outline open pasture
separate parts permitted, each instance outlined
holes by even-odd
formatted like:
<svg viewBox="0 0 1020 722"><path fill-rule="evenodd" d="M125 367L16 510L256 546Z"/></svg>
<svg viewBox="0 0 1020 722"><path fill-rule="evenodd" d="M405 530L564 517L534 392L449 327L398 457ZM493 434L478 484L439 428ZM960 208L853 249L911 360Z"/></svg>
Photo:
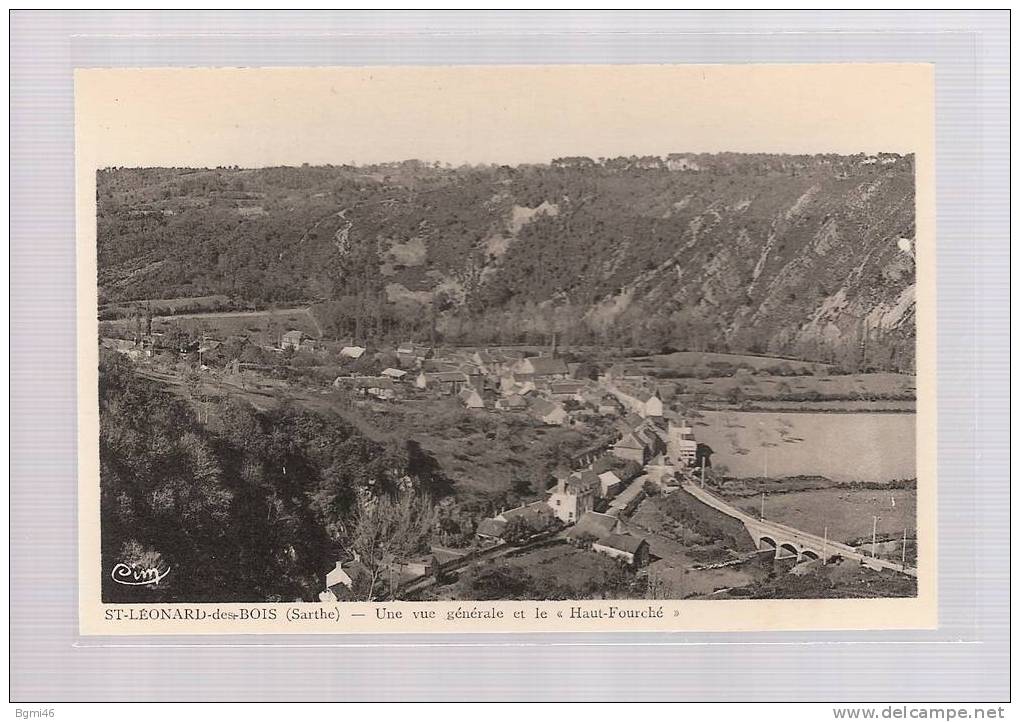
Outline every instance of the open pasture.
<svg viewBox="0 0 1020 722"><path fill-rule="evenodd" d="M205 333L218 338L233 336L266 336L277 337L290 330L300 330L313 337L321 336L319 328L309 309L303 308L273 310L182 314L152 317L152 331L164 333L177 326L197 335ZM131 318L100 321L100 335L110 337L129 337L134 333L136 321Z"/></svg>
<svg viewBox="0 0 1020 722"><path fill-rule="evenodd" d="M877 516L877 535L879 539L893 537L898 539L906 528L909 539L914 537L916 526L916 491L912 489L885 490L833 488L767 495L765 499L765 518L820 536L827 534L828 538L845 543L852 543L871 538L873 524ZM752 497L733 502L742 510L757 517L761 510L761 499Z"/></svg>
<svg viewBox="0 0 1020 722"><path fill-rule="evenodd" d="M704 411L694 426L696 438L712 447L712 465L725 465L729 476L740 477L820 475L836 481L856 481L879 482L916 477L915 415L910 413L776 413L768 412Z"/></svg>

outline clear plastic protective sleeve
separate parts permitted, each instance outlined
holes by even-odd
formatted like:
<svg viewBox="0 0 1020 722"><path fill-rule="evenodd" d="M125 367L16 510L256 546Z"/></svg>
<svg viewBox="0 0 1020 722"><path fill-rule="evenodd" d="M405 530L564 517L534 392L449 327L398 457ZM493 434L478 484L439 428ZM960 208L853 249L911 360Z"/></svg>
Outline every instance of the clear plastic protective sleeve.
<svg viewBox="0 0 1020 722"><path fill-rule="evenodd" d="M13 700L540 700L823 701L827 700L984 701L1008 697L1009 653L1008 286L1008 12L556 12L229 12L19 12L11 16L11 443L11 692ZM79 415L74 72L99 68L421 66L541 66L916 63L934 66L935 343L931 346L937 384L937 430L930 444L937 467L937 625L928 629L888 629L876 617L873 630L445 633L82 635L79 614ZM174 123L176 110L166 107L166 123Z"/></svg>

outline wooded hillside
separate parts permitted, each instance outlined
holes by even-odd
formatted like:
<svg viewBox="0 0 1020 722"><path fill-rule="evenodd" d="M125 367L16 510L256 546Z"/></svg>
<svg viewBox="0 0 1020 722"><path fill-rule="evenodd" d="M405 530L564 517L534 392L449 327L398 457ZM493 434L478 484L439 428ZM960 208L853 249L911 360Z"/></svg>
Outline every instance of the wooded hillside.
<svg viewBox="0 0 1020 722"><path fill-rule="evenodd" d="M101 305L141 299L224 296L231 308L312 303L322 328L329 336L425 336L434 332L448 340L475 343L545 341L556 331L565 343L627 344L641 347L762 352L859 365L865 347L869 366L910 371L914 360L914 165L912 156L676 155L667 158L559 159L547 165L447 167L415 161L367 167L340 166L256 169L108 169L98 176L99 285Z"/></svg>

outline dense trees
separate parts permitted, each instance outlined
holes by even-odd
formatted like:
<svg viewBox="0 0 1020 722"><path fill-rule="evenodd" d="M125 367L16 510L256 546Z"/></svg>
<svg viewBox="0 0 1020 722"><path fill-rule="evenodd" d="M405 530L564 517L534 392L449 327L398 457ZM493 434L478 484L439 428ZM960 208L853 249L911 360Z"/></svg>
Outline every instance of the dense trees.
<svg viewBox="0 0 1020 722"><path fill-rule="evenodd" d="M113 601L249 601L313 599L341 546L348 546L365 530L359 515L367 503L383 510L391 497L412 498L424 510L450 487L432 458L411 442L389 447L370 441L344 421L285 406L271 412L260 412L239 401L219 402L208 426L201 424L188 403L135 376L121 356L102 358L100 377L100 472L104 598ZM117 564L170 567L171 573L155 587L130 587L111 583L110 570Z"/></svg>
<svg viewBox="0 0 1020 722"><path fill-rule="evenodd" d="M220 294L236 306L317 302L315 316L329 337L359 339L440 336L464 343L532 342L557 330L565 343L658 344L693 350L722 350L772 353L885 368L909 368L913 361L913 314L882 321L890 328L856 328L871 311L910 308L899 299L913 281L913 260L897 248L898 237L913 238L913 158L888 156L890 163L862 164L863 157L718 154L605 159L561 158L550 165L437 167L419 161L355 168L349 166L257 169L115 169L99 172L99 276L102 298L111 301Z"/></svg>
<svg viewBox="0 0 1020 722"><path fill-rule="evenodd" d="M409 490L403 490L394 496L382 496L362 506L357 513L351 545L367 568L371 576L364 591L366 600L372 600L381 592L388 592L394 590L398 577L392 563L410 559L429 551L429 542L438 524L438 513L428 497Z"/></svg>

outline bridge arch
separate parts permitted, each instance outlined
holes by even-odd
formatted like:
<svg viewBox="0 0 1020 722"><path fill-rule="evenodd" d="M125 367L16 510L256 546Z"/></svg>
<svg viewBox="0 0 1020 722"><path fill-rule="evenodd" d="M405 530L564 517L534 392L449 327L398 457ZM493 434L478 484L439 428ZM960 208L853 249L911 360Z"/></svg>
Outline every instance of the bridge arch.
<svg viewBox="0 0 1020 722"><path fill-rule="evenodd" d="M800 555L799 551L793 544L787 543L783 543L776 549L776 559L787 559L789 558L798 559Z"/></svg>
<svg viewBox="0 0 1020 722"><path fill-rule="evenodd" d="M809 549L802 549L801 556L803 561L818 560L821 556L813 550Z"/></svg>
<svg viewBox="0 0 1020 722"><path fill-rule="evenodd" d="M776 541L770 537L766 536L761 536L758 541L758 551L768 551L770 552L775 551L778 545Z"/></svg>

